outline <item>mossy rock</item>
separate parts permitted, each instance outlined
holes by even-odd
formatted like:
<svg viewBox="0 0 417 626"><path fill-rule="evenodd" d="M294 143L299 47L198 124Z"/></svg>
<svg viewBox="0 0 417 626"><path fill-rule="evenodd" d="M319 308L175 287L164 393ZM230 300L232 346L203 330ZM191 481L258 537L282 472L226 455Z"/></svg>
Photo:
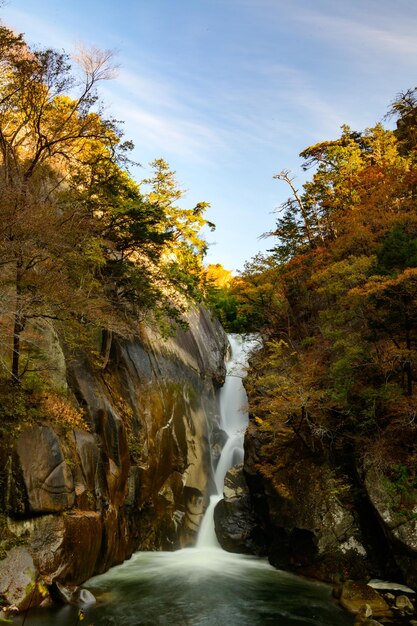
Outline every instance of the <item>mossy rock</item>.
<svg viewBox="0 0 417 626"><path fill-rule="evenodd" d="M372 616L379 618L392 618L392 613L389 606L382 596L376 592L373 588L364 583L353 581L346 581L342 586L339 601L342 607L350 613L357 614L362 610L365 605L368 605L372 611Z"/></svg>

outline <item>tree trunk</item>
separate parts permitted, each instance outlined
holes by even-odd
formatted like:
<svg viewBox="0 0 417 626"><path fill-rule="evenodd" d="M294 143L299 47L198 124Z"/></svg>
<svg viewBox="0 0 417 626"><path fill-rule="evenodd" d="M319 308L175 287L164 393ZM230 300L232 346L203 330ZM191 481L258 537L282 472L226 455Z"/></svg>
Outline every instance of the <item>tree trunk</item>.
<svg viewBox="0 0 417 626"><path fill-rule="evenodd" d="M405 364L405 368L407 383L407 395L412 397L413 393L412 368L411 355L411 346L410 327L410 323L408 314L406 309L405 314L405 324L406 344L406 348L408 353L407 360ZM408 298L405 304L408 305Z"/></svg>
<svg viewBox="0 0 417 626"><path fill-rule="evenodd" d="M21 262L18 261L16 271L16 300L14 317L13 340L12 365L11 371L13 384L19 384L20 380L19 373L20 349L21 343L21 333L24 328L24 321L21 309Z"/></svg>

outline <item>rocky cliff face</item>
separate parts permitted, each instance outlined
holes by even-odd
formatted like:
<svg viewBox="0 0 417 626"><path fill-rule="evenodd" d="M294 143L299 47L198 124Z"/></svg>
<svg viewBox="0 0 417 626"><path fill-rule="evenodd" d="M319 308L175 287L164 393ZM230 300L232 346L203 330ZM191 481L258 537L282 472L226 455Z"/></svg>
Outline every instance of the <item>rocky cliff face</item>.
<svg viewBox="0 0 417 626"><path fill-rule="evenodd" d="M229 551L243 551L267 555L271 563L278 568L291 570L327 581L336 581L343 577L368 578L372 567L372 555L367 553L367 545L355 507L349 500L351 486L326 465L311 457L291 434L290 429L280 432L281 442L275 439L275 450L279 450L279 456L272 467L265 452L267 438L252 420L247 430L245 440L245 462L243 467L234 467L226 478L224 500L216 510L216 528L221 545Z"/></svg>
<svg viewBox="0 0 417 626"><path fill-rule="evenodd" d="M415 589L417 585L417 555L416 534L417 496L414 485L408 481L405 466L396 466L397 476L381 468L380 459L373 454L353 449L333 458L312 454L295 434L289 426L282 425L274 435L274 458L271 457L270 434L262 430L255 420L251 420L245 436L245 462L243 467L235 466L226 477L224 499L217 507L215 512L216 530L220 542L226 550L267 555L271 563L277 567L331 582L353 579L367 581L371 578L381 578L404 583Z"/></svg>
<svg viewBox="0 0 417 626"><path fill-rule="evenodd" d="M128 342L108 337L106 367L100 371L92 368L83 357L69 364L54 356L62 369L55 377L66 381L75 405L83 409L90 427L89 431L72 427L63 420L53 424L46 419L25 426L3 458L5 468L3 502L3 510L8 514L1 518L0 592L9 604L16 604L20 610L43 600L36 581L43 581L53 594L63 594L62 585L72 589L70 596L74 598L73 587L129 557L135 549L167 549L192 544L212 485L209 443L210 430L216 422L216 389L224 377L224 357L227 340L221 328L204 309L196 308L188 313L189 330L178 332L174 338L164 340L149 329L144 329L138 339Z"/></svg>
<svg viewBox="0 0 417 626"><path fill-rule="evenodd" d="M382 532L384 541L389 548L391 559L391 568L396 570L398 577L402 578L411 588L417 589L417 494L415 482L409 479L405 465L395 464L390 468L382 468L378 456L366 453L360 465L360 472L364 490L375 514L377 524Z"/></svg>
<svg viewBox="0 0 417 626"><path fill-rule="evenodd" d="M245 470L252 493L256 494L254 501L267 537L267 553L272 564L285 569L289 569L324 580L335 581L343 577L368 578L373 566L356 505L353 485L344 473L335 471L332 466L311 455L292 432L283 428L278 435L281 441L276 441L279 458L273 467L264 462L264 436L252 421L246 436Z"/></svg>

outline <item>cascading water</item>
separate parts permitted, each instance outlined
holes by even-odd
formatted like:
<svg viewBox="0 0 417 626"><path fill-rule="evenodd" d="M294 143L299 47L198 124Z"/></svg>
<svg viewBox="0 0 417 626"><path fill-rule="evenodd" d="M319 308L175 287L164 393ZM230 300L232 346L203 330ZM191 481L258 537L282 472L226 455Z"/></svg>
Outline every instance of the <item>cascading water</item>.
<svg viewBox="0 0 417 626"><path fill-rule="evenodd" d="M242 379L244 378L249 355L260 340L255 336L244 337L240 335L229 335L230 351L225 382L219 393L220 415L220 427L227 434L228 438L219 458L214 477L217 493L212 495L199 532L196 548L220 548L215 534L213 514L216 505L222 497L225 475L232 466L242 462L244 451L243 445L244 441L244 431L248 423L247 398Z"/></svg>
<svg viewBox="0 0 417 626"><path fill-rule="evenodd" d="M288 626L351 626L354 619L342 612L331 598L331 587L322 583L310 582L288 573L277 570L260 558L228 553L220 548L215 535L213 517L215 505L222 497L224 477L228 469L243 459L243 437L248 417L245 408L247 400L242 382L248 355L256 339L232 335L230 339L231 351L225 384L220 393L221 427L229 437L222 451L215 473L215 481L218 493L212 496L200 530L197 546L173 552L138 552L130 560L91 580L85 585L98 599L97 605L85 608L86 623L96 626L132 626L156 624L175 626L215 626L226 623L232 626L263 626L268 623ZM59 609L37 610L30 615L30 626L73 626L79 622L76 607L67 606Z"/></svg>

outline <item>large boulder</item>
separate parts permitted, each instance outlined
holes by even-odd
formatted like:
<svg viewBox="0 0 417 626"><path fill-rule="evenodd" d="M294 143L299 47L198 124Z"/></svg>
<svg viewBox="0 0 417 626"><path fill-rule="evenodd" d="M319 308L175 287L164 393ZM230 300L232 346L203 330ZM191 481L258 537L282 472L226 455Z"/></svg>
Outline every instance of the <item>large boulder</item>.
<svg viewBox="0 0 417 626"><path fill-rule="evenodd" d="M355 581L347 581L341 586L339 601L342 607L350 613L354 614L365 613L364 608L368 606L367 617L372 615L373 617L386 619L390 619L393 615L388 604L380 594L371 587L363 583Z"/></svg>
<svg viewBox="0 0 417 626"><path fill-rule="evenodd" d="M189 326L167 339L150 327L138 326L138 336L125 341L110 332L103 331L102 359L93 361L84 353L73 354L65 362L57 333L53 337L56 347L48 349L52 360L59 369L55 390L67 393L63 402L71 403L83 414L86 429L72 428L65 416L45 414L42 423L24 425L16 440L11 438L0 459L4 461L7 487L3 507L10 537L0 545L7 551L14 545L23 544L39 576L61 596L75 600L77 586L93 575L103 572L126 559L137 549L171 549L194 543L213 483L210 449L210 436L216 426L217 412L217 388L225 376L224 356L227 348L227 339L220 325L207 310L196 306L187 312ZM0 561L0 578L8 568L8 560ZM99 348L100 335L94 338Z"/></svg>
<svg viewBox="0 0 417 626"><path fill-rule="evenodd" d="M249 491L243 471L243 463L231 468L225 476L223 498L216 506L214 513L215 528L217 537L220 544L224 549L230 552L252 554L261 554L263 550L263 543L259 531L259 523L253 507Z"/></svg>
<svg viewBox="0 0 417 626"><path fill-rule="evenodd" d="M14 535L17 542L25 543L25 550L30 554L37 572L43 581L48 584L55 582L77 584L83 582L94 574L102 549L107 552L111 546L103 546L103 525L101 515L92 511L81 512L73 510L65 515L44 515L27 520L9 521L8 528ZM6 562L0 561L0 576Z"/></svg>

